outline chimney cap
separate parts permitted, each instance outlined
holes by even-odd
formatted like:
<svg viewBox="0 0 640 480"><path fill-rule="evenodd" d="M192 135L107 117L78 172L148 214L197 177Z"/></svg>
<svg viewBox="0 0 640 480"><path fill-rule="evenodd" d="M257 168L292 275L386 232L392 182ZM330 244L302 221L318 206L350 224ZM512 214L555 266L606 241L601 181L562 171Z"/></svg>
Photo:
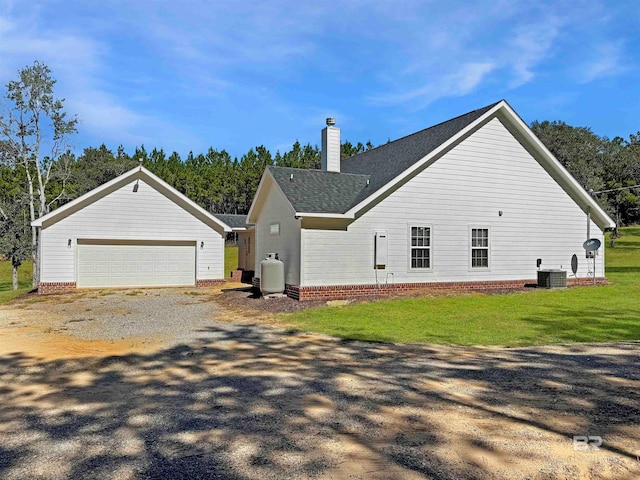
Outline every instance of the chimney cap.
<svg viewBox="0 0 640 480"><path fill-rule="evenodd" d="M327 117L329 118L326 118L326 125L329 126L335 126L336 122L336 119L331 117Z"/></svg>

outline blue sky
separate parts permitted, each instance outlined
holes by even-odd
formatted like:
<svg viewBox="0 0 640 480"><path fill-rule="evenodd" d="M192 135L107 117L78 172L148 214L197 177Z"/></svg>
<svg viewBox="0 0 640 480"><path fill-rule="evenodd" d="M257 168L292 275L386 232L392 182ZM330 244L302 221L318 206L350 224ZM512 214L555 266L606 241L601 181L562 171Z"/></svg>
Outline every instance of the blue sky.
<svg viewBox="0 0 640 480"><path fill-rule="evenodd" d="M295 140L317 144L325 116L336 117L344 139L380 144L505 98L526 121L559 119L576 126L590 126L598 135L623 136L640 131L640 4L636 1L412 1L374 1L354 0L311 2L297 0L241 1L115 1L14 1L0 0L0 81L4 86L20 69L38 59L52 67L57 93L66 99L67 111L79 115L79 134L72 139L76 151L103 143L113 149L121 143L130 153L137 144L181 153L203 152L210 146L240 156L252 147L263 144L273 152L287 150Z"/></svg>

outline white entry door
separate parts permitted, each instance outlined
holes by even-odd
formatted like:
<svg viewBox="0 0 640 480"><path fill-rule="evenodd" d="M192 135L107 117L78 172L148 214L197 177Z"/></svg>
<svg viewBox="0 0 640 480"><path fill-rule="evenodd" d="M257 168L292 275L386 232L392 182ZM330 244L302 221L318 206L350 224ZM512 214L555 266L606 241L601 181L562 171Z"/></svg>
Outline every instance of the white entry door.
<svg viewBox="0 0 640 480"><path fill-rule="evenodd" d="M196 252L195 242L141 242L97 240L78 240L77 251L77 288L108 287L179 286L195 286Z"/></svg>

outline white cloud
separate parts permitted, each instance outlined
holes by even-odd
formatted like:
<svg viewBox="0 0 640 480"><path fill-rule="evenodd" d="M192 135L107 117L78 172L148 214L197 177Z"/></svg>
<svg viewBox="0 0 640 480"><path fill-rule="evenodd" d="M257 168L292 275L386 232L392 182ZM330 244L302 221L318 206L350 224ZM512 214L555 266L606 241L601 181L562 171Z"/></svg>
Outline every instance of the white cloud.
<svg viewBox="0 0 640 480"><path fill-rule="evenodd" d="M115 102L113 98L95 89L87 88L76 92L66 103L67 110L78 114L79 122L78 128L82 130L89 129L97 136L105 141L116 141L124 143L143 144L147 139L139 130L149 118L137 113Z"/></svg>
<svg viewBox="0 0 640 480"><path fill-rule="evenodd" d="M385 69L378 77L380 93L369 95L368 99L375 105L421 108L438 99L466 95L486 86L503 92L534 82L540 74L562 76L574 68L568 59L594 48L601 53L584 71L585 79L620 73L619 50L609 45L605 48L595 47L600 39L594 32L607 29L615 17L597 0L587 0L578 7L562 1L532 3L506 0L502 2L482 2L466 3L461 7L455 2L440 11L433 5L421 10L417 6L414 16L417 21L403 23L404 30L398 41L399 51L389 58L389 70Z"/></svg>
<svg viewBox="0 0 640 480"><path fill-rule="evenodd" d="M479 0L475 2L426 2L422 0L351 0L347 2L301 2L297 0L190 0L186 3L173 0L105 0L93 3L74 0L15 2L0 0L0 9L8 13L0 18L0 78L5 84L19 69L37 58L51 66L58 81L58 93L68 98L69 110L79 113L82 129L105 141L154 144L170 138L174 142L201 144L196 136L208 137L207 141L234 141L258 132L244 133L245 121L239 117L272 118L303 128L320 128L332 108L343 126L350 120L341 113L364 99L373 104L400 107L396 114L425 107L438 100L494 91L492 97L552 75L575 74L579 67L582 82L620 73L624 45L612 42L595 49L602 37L589 34L617 18L597 0L584 0L577 9L567 0L529 2L514 0ZM588 64L577 67L568 58L574 45L585 51L597 52Z"/></svg>
<svg viewBox="0 0 640 480"><path fill-rule="evenodd" d="M495 69L496 65L492 62L484 62L482 63L470 63L465 65L457 72L451 75L450 80L453 86L451 91L451 95L459 96L468 94L472 91L482 82L486 75Z"/></svg>
<svg viewBox="0 0 640 480"><path fill-rule="evenodd" d="M0 82L5 83L16 77L18 71L38 59L52 68L52 76L57 80L55 90L57 97L66 98L65 109L68 113L77 115L79 122L78 128L81 133L88 134L108 143L148 144L158 138L171 138L180 134L181 146L194 137L161 119L136 111L125 100L109 91L113 89L106 79L110 71L105 58L109 52L109 47L104 43L82 33L60 31L43 27L47 22L38 17L38 8L31 9L25 8L18 15L13 12L0 20L0 43L2 50L2 61L0 65Z"/></svg>
<svg viewBox="0 0 640 480"><path fill-rule="evenodd" d="M587 83L599 79L615 75L623 72L628 69L623 63L622 55L623 49L623 42L607 42L600 45L596 48L594 57L580 69L580 82Z"/></svg>
<svg viewBox="0 0 640 480"><path fill-rule="evenodd" d="M456 66L451 73L436 79L421 87L406 92L386 94L376 96L372 96L368 99L374 104L383 106L388 105L411 103L414 107L423 108L436 99L446 97L456 97L465 95L470 93L495 69L496 65L490 61L485 62L474 62Z"/></svg>
<svg viewBox="0 0 640 480"><path fill-rule="evenodd" d="M257 1L191 1L188 8L179 2L164 2L161 8L152 8L158 3L138 2L132 3L129 8L137 11L139 15L128 15L128 21L133 25L137 23L139 16L144 15L145 25L138 35L147 39L154 49L161 50L169 60L177 63L202 64L218 69L251 64L282 65L293 58L312 53L314 44L309 37L312 32L318 31L319 25L315 20L323 15L322 10L290 2L275 1L271 2ZM215 76L218 71L212 70L208 73Z"/></svg>
<svg viewBox="0 0 640 480"><path fill-rule="evenodd" d="M557 18L551 17L540 23L534 24L526 24L519 27L512 40L508 41L512 46L505 59L505 64L513 70L514 77L510 84L511 88L515 88L533 80L535 67L547 58L552 47L558 36L561 23Z"/></svg>

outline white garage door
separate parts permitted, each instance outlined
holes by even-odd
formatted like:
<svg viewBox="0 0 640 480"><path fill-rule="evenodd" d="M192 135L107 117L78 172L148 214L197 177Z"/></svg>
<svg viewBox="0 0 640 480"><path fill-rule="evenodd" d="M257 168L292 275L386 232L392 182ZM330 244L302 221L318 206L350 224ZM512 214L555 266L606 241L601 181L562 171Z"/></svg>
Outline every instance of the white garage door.
<svg viewBox="0 0 640 480"><path fill-rule="evenodd" d="M104 287L158 286L189 286L195 284L195 275L196 261L195 242L176 242L166 243L156 242L96 241L78 240L77 261L77 288Z"/></svg>

